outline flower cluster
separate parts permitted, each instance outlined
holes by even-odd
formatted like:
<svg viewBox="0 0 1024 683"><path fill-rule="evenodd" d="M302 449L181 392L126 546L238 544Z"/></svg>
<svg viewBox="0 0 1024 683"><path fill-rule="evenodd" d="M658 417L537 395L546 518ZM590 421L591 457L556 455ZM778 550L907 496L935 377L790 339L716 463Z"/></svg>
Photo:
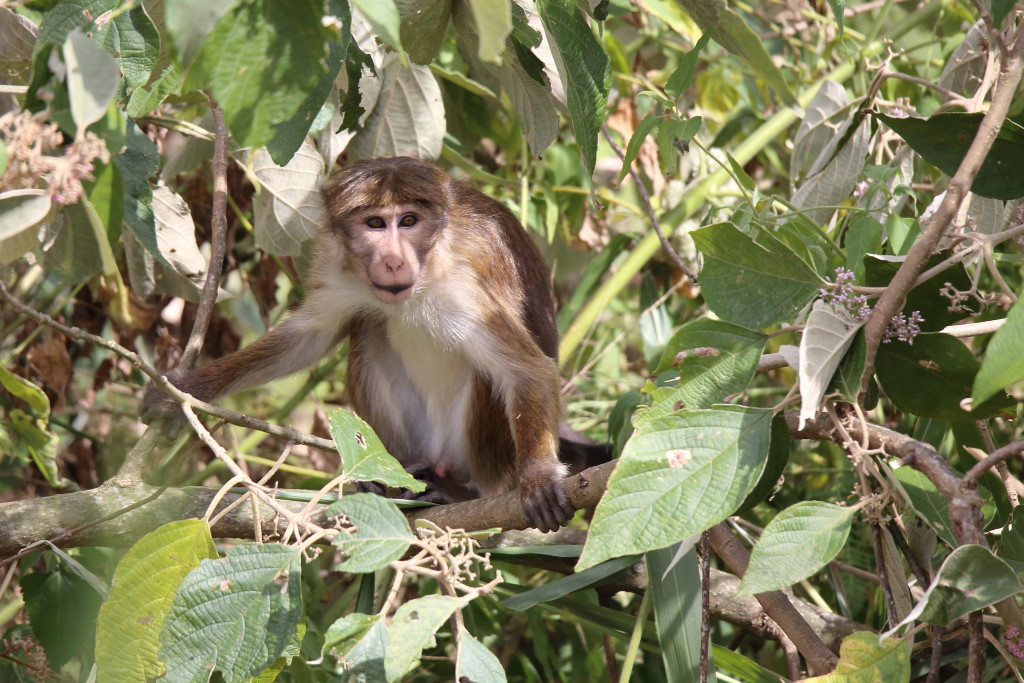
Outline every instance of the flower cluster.
<svg viewBox="0 0 1024 683"><path fill-rule="evenodd" d="M1022 637L1017 626L1011 625L1005 630L1004 638L1009 652L1019 659L1024 661L1024 637Z"/></svg>
<svg viewBox="0 0 1024 683"><path fill-rule="evenodd" d="M872 312L872 308L868 303L868 295L856 294L854 289L855 273L845 268L841 267L836 269L835 280L825 277L830 286L821 288L820 293L821 299L832 306L834 310L844 312L857 322L865 322ZM920 312L915 310L908 316L901 312L891 319L883 335L882 342L887 343L895 339L910 344L921 331L920 326L924 319Z"/></svg>
<svg viewBox="0 0 1024 683"><path fill-rule="evenodd" d="M858 322L866 321L872 310L868 304L866 295L857 295L852 287L855 280L855 273L845 268L841 267L836 269L834 283L831 278L826 277L826 281L833 286L820 288L820 297L834 309L844 311Z"/></svg>
<svg viewBox="0 0 1024 683"><path fill-rule="evenodd" d="M6 170L0 181L0 190L37 188L40 179L44 179L50 196L55 203L75 203L83 193L81 180L93 180L94 161L109 162L110 156L104 142L94 134L87 132L64 149L62 156L52 156L45 153L61 148L63 138L55 123L46 122L42 115L26 112L10 112L0 117L0 134L7 145L8 161Z"/></svg>

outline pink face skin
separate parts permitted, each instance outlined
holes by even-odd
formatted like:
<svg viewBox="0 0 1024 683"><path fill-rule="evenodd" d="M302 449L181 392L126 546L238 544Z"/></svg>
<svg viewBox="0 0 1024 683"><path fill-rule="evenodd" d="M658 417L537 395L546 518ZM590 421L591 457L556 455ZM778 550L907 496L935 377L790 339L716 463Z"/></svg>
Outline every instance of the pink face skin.
<svg viewBox="0 0 1024 683"><path fill-rule="evenodd" d="M431 219L416 205L400 205L383 209L369 208L359 213L352 223L354 242L353 247L366 266L366 274L373 293L382 301L388 303L400 303L409 298L414 291L423 266L422 260L429 248L430 238L434 230Z"/></svg>

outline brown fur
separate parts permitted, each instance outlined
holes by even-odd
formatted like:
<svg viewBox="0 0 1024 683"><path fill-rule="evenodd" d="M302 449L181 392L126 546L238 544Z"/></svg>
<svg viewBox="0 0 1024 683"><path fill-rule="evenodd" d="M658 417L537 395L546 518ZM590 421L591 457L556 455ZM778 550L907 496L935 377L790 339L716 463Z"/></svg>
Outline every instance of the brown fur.
<svg viewBox="0 0 1024 683"><path fill-rule="evenodd" d="M518 488L527 523L545 530L564 525L572 512L561 483L564 470L557 457L560 406L554 302L544 261L526 232L505 206L427 163L404 157L357 162L323 186L326 218L305 302L283 324L244 349L189 373L171 375L176 386L207 400L294 372L330 351L347 334L351 337L347 389L353 408L377 431L388 450L409 469L429 472L434 481L452 481L484 495ZM144 400L144 412L169 414L175 405L149 389Z"/></svg>

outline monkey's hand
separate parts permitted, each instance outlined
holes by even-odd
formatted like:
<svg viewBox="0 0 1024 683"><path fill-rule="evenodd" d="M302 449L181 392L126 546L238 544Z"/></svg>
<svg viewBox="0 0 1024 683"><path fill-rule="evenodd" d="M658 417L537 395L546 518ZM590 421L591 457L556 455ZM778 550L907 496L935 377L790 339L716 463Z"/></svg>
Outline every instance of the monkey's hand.
<svg viewBox="0 0 1024 683"><path fill-rule="evenodd" d="M547 462L521 473L521 498L524 521L530 526L544 532L554 531L567 524L575 510L569 501L564 487L562 467L556 462L547 467Z"/></svg>
<svg viewBox="0 0 1024 683"><path fill-rule="evenodd" d="M147 424L159 418L183 418L179 402L152 382L146 384L139 410L139 415L142 421ZM171 372L166 375L169 381L179 387L181 378L177 373Z"/></svg>

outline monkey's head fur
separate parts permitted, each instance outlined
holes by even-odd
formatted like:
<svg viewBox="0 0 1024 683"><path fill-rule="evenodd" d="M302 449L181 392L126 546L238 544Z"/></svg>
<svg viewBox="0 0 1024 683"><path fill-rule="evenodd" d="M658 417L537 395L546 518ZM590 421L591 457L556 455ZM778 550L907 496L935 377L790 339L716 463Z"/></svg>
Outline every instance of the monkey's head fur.
<svg viewBox="0 0 1024 683"><path fill-rule="evenodd" d="M355 162L326 183L321 190L326 212L325 228L336 238L340 238L343 249L343 271L357 273L378 299L386 303L400 303L408 299L420 284L427 266L425 262L434 249L437 237L448 222L451 178L433 165L411 157L392 157Z"/></svg>

